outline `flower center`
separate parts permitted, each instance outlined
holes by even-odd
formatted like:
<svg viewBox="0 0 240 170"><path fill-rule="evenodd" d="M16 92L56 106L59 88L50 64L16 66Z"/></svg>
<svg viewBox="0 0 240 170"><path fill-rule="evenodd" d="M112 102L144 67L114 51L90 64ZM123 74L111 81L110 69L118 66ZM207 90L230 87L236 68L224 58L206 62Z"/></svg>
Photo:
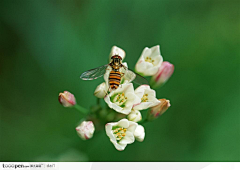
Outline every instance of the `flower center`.
<svg viewBox="0 0 240 170"><path fill-rule="evenodd" d="M113 130L113 133L117 141L120 141L125 135L126 137L126 133L124 133L128 130L126 128L120 127L121 128L117 128Z"/></svg>
<svg viewBox="0 0 240 170"><path fill-rule="evenodd" d="M148 94L144 94L142 98L141 97L141 102L148 102Z"/></svg>
<svg viewBox="0 0 240 170"><path fill-rule="evenodd" d="M124 93L120 93L116 95L113 100L114 103L120 106L124 105L127 100L127 96L126 98Z"/></svg>
<svg viewBox="0 0 240 170"><path fill-rule="evenodd" d="M151 57L147 57L146 56L145 61L153 64L154 60L153 61Z"/></svg>

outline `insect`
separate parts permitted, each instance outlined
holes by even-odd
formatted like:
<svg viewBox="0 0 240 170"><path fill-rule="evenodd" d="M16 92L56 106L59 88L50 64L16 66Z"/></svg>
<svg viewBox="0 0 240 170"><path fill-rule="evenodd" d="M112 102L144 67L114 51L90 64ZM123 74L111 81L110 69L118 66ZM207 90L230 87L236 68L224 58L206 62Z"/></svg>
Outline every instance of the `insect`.
<svg viewBox="0 0 240 170"><path fill-rule="evenodd" d="M119 55L115 55L111 57L111 62L108 64L89 70L81 74L80 78L84 80L91 80L96 79L104 75L106 71L106 70L111 69L110 73L109 74L109 78L108 80L110 89L113 90L117 89L119 86L123 77L130 82L132 81L139 85L144 84L148 84L148 81L143 77L131 70L122 64L122 57L119 56Z"/></svg>

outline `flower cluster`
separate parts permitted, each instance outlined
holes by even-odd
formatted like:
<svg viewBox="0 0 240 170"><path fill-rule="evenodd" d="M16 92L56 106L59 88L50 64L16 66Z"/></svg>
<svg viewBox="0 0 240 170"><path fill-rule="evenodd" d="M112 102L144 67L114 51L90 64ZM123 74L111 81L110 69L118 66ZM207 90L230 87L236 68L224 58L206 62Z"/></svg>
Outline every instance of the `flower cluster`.
<svg viewBox="0 0 240 170"><path fill-rule="evenodd" d="M107 135L117 150L121 151L124 150L127 145L132 143L136 140L142 142L145 136L145 130L142 124L155 119L166 111L170 106L169 100L163 99L157 99L155 89L163 85L171 76L174 70L174 66L168 62L164 61L160 53L160 48L158 45L151 48L145 48L142 53L135 67L136 74L131 79L127 75L127 63L122 63L126 69L120 67L118 71L122 73L119 86L115 89L111 89L109 76L112 69L110 65L106 68L104 76L104 82L97 86L93 94L98 98L98 104L91 108L86 118L87 121L83 121L76 129L79 136L84 140L89 139L92 137L95 130L101 130L104 126ZM87 111L76 103L74 96L70 93L65 91L65 92L59 94L59 100L62 105L66 107L73 107L77 109L81 112L87 113ZM135 89L132 82L138 74L145 76L152 76L151 78L150 85L146 84L142 84ZM121 48L114 46L110 53L110 62L112 56L116 55L120 56L122 60L125 58L125 52ZM100 98L103 98L108 107L103 109L99 103ZM142 116L142 110L145 110L148 109L147 115ZM145 120L141 120L143 116Z"/></svg>

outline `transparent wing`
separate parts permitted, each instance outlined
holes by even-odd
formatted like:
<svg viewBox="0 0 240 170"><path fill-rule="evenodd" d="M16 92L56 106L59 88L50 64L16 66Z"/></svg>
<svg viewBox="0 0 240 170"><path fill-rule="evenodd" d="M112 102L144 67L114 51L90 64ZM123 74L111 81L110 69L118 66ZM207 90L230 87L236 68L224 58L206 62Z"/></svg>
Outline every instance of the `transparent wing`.
<svg viewBox="0 0 240 170"><path fill-rule="evenodd" d="M103 76L106 71L107 66L108 68L108 63L107 65L104 65L90 70L86 71L85 72L81 74L80 78L84 80L91 80L96 79L102 76Z"/></svg>
<svg viewBox="0 0 240 170"><path fill-rule="evenodd" d="M143 84L147 84L147 85L149 84L147 80L145 78L131 70L126 67L124 67L125 71L124 76L124 78L130 82L132 81L137 84L141 85Z"/></svg>

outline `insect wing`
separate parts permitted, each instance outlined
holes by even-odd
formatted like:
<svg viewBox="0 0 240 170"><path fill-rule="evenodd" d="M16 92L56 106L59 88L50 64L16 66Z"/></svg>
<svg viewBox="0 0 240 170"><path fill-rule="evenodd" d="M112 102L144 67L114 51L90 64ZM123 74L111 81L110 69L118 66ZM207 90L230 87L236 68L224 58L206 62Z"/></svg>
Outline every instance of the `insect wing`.
<svg viewBox="0 0 240 170"><path fill-rule="evenodd" d="M129 81L129 82L133 81L135 83L140 85L145 84L149 84L147 80L145 78L131 70L127 68L124 69L126 70L124 74L125 79Z"/></svg>
<svg viewBox="0 0 240 170"><path fill-rule="evenodd" d="M108 68L108 63L107 65L104 65L90 70L86 71L85 72L81 74L80 78L84 80L91 80L96 79L102 76L103 76L106 71L107 66Z"/></svg>

